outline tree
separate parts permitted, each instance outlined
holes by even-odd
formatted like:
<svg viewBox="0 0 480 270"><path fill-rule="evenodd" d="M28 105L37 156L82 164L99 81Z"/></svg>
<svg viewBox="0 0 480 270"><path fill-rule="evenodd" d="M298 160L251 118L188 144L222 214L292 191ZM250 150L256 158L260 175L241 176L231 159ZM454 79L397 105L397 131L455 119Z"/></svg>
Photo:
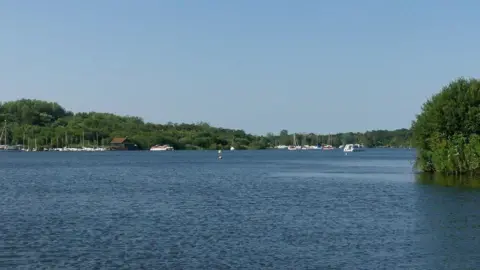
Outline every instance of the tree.
<svg viewBox="0 0 480 270"><path fill-rule="evenodd" d="M341 138L342 144L346 145L344 144L349 144L353 142L354 138L354 137L353 133L349 132L351 133L346 133L342 134L342 140Z"/></svg>
<svg viewBox="0 0 480 270"><path fill-rule="evenodd" d="M279 144L288 145L292 143L293 135L286 130L282 130L277 134L268 134L264 136L257 136L249 134L242 130L213 127L204 121L195 124L185 123L168 123L164 124L146 123L143 119L133 116L120 116L109 113L89 112L72 113L56 103L31 99L21 99L0 104L0 123L7 119L8 125L8 143L13 144L24 144L32 146L35 140L39 148L60 147L68 146L72 147L84 145L89 146L107 146L113 137L123 137L127 136L142 149L147 149L156 144L170 144L176 149L212 149L229 149L232 144L237 150L248 149L260 149L271 148ZM410 144L410 130L402 129L393 131L369 131L365 133L348 133L351 142L356 143L367 141L369 147L388 146L400 147ZM327 142L328 135L306 134L297 133L297 143L314 144ZM340 145L343 134L332 134L332 144L336 146Z"/></svg>
<svg viewBox="0 0 480 270"><path fill-rule="evenodd" d="M278 140L280 145L287 145L291 144L291 139L287 130L283 129L285 130L281 130L279 136Z"/></svg>
<svg viewBox="0 0 480 270"><path fill-rule="evenodd" d="M452 82L423 104L421 111L412 124L413 139L413 143L417 150L417 157L416 166L421 170L425 172L438 172L446 174L452 174L475 173L480 171L480 81L476 79L469 79L461 78Z"/></svg>

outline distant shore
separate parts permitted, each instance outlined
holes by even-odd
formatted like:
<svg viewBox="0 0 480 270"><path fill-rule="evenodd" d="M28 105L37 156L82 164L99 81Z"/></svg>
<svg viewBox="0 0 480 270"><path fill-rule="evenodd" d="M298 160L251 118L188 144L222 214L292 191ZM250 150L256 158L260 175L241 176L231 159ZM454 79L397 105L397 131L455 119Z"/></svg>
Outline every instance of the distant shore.
<svg viewBox="0 0 480 270"><path fill-rule="evenodd" d="M29 149L74 147L81 146L90 147L95 146L107 148L112 147L112 140L116 138L125 138L133 145L140 150L146 150L155 145L169 145L176 150L207 150L228 149L232 147L237 150L256 149L267 149L280 145L292 145L295 138L299 145L318 145L327 144L336 147L348 143L360 143L370 148L388 146L393 147L410 146L411 134L410 129L384 130L376 130L364 132L354 132L322 134L314 133L290 133L286 130L282 130L278 134L254 135L239 129L230 129L215 127L203 122L191 124L183 123L173 123L159 124L144 122L141 117L127 116L121 116L109 113L87 112L74 113L67 110L57 103L31 99L21 99L0 104L0 121L6 123L0 137L0 144L13 145L24 145Z"/></svg>

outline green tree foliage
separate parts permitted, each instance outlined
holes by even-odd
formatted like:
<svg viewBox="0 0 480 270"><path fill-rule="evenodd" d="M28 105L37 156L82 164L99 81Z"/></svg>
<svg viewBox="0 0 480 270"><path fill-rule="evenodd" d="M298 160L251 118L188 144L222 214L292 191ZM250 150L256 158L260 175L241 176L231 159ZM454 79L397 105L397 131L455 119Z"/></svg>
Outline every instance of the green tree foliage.
<svg viewBox="0 0 480 270"><path fill-rule="evenodd" d="M440 172L446 174L458 174L478 172L480 167L480 81L475 79L469 79L459 78L443 88L440 93L436 94L423 105L421 113L417 115L416 120L412 123L413 143L417 150L417 160L416 164L419 169L425 172Z"/></svg>
<svg viewBox="0 0 480 270"><path fill-rule="evenodd" d="M283 130L277 134L270 133L264 136L257 136L238 130L213 127L206 123L188 124L184 123L180 124L173 123L161 124L146 123L140 117L126 116L120 116L108 113L87 112L73 113L65 109L57 103L37 100L21 99L0 104L0 121L7 120L8 126L8 143L13 144L21 144L33 146L34 141L41 147L87 146L108 146L113 137L127 137L142 149L146 149L156 144L170 144L176 149L228 149L231 145L237 149L264 149L273 147L277 145L288 145L293 143L293 134L289 134L287 130ZM346 143L361 143L369 147L408 147L410 143L410 131L406 129L391 131L381 130L362 133L353 133L325 135L309 134L297 134L297 142L313 145L322 144L330 144L337 146Z"/></svg>

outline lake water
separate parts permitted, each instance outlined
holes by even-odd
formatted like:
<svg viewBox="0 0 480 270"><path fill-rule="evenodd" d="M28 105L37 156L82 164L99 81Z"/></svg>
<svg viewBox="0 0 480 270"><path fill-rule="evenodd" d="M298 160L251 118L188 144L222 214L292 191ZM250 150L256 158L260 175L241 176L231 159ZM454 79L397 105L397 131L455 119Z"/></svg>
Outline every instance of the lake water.
<svg viewBox="0 0 480 270"><path fill-rule="evenodd" d="M224 160L218 160L214 151L152 153L148 152L59 153L0 153L0 269L270 269L480 269L480 191L419 184L411 170L415 152L405 150L369 149L365 152L346 155L341 151L242 151L224 152Z"/></svg>

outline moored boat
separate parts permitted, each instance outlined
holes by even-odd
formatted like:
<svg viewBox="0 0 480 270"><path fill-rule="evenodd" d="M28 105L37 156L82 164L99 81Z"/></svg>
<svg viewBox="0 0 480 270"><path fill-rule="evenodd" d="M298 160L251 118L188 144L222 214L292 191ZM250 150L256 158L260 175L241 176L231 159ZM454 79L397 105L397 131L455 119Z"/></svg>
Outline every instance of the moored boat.
<svg viewBox="0 0 480 270"><path fill-rule="evenodd" d="M150 148L150 151L173 151L174 149L173 147L167 144L165 145L155 145Z"/></svg>
<svg viewBox="0 0 480 270"><path fill-rule="evenodd" d="M359 144L346 144L343 150L345 152L357 152L364 151L363 146Z"/></svg>

